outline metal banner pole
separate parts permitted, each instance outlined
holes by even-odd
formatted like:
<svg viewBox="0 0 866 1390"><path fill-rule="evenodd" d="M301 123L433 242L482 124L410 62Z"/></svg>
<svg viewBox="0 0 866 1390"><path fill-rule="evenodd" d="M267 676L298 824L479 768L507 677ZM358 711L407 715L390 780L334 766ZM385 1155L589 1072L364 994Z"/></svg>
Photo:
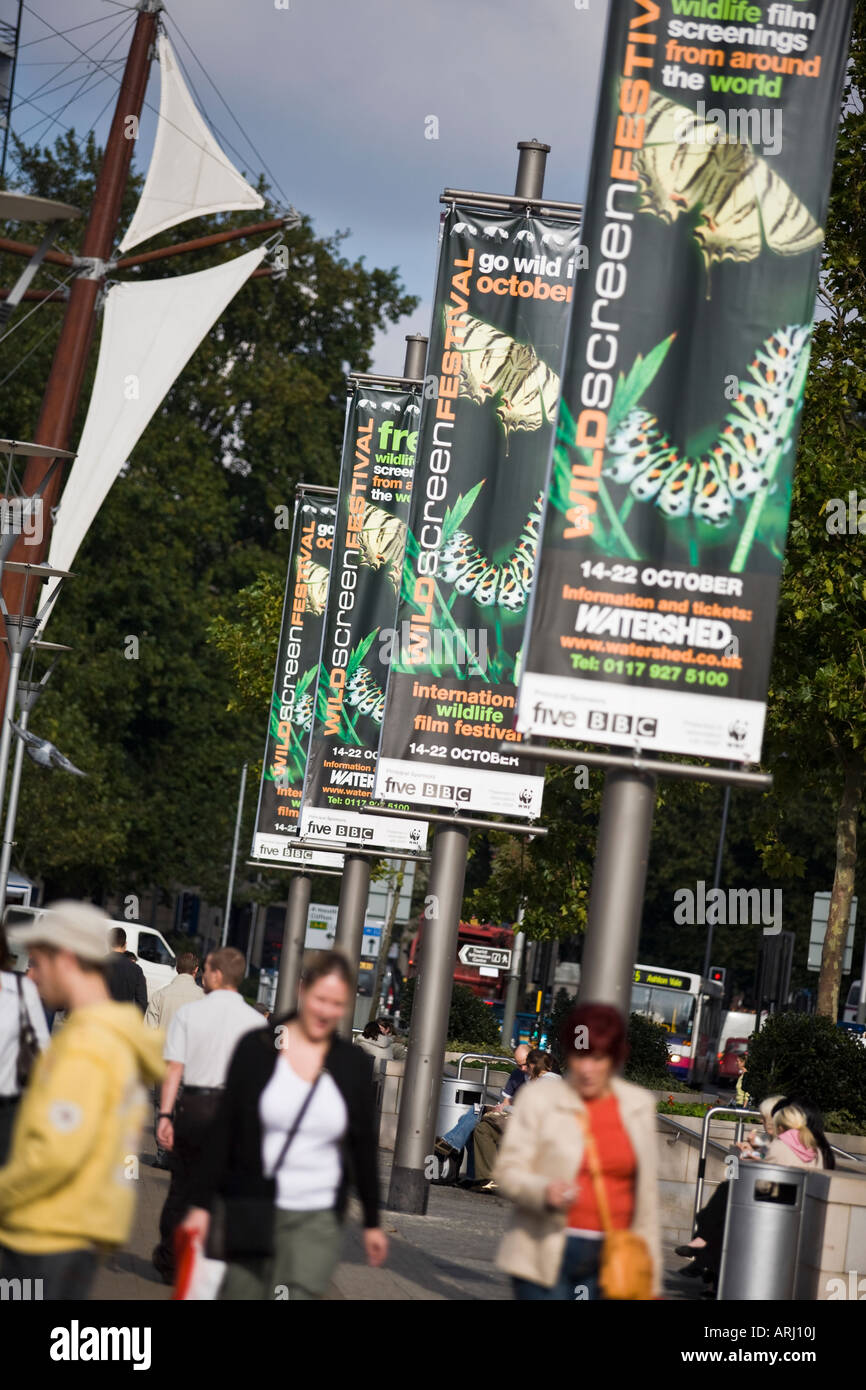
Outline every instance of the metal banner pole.
<svg viewBox="0 0 866 1390"><path fill-rule="evenodd" d="M224 947L227 942L234 889L239 837L242 818L244 797L248 765L245 761L242 770L238 799L229 877L220 946Z"/></svg>
<svg viewBox="0 0 866 1390"><path fill-rule="evenodd" d="M713 888L717 890L720 886L724 847L731 795L731 789L729 784L724 791L722 814L714 872ZM703 969L703 977L708 977L711 964L713 937L713 922L708 922Z"/></svg>
<svg viewBox="0 0 866 1390"><path fill-rule="evenodd" d="M601 810L578 998L580 1003L604 1003L613 1005L628 1019L635 962L637 954L654 807L656 782L654 776L611 768L606 774Z"/></svg>
<svg viewBox="0 0 866 1390"><path fill-rule="evenodd" d="M422 1216L426 1212L429 1190L425 1170L434 1140L465 877L469 831L458 826L441 826L436 830L432 852L429 889L434 914L425 924L402 1089L393 1163L387 1206L391 1210Z"/></svg>
<svg viewBox="0 0 866 1390"><path fill-rule="evenodd" d="M501 1038L503 1046L508 1046L513 1038L526 937L521 928L525 911L522 902L517 915L516 929L513 942L511 963L504 1006Z"/></svg>
<svg viewBox="0 0 866 1390"><path fill-rule="evenodd" d="M353 974L353 985L346 1013L339 1030L342 1035L350 1038L354 1021L358 968L361 950L365 916L368 901L372 862L369 857L346 852L334 945L347 955Z"/></svg>
<svg viewBox="0 0 866 1390"><path fill-rule="evenodd" d="M293 874L289 887L274 1011L276 1017L292 1011L296 1008L311 892L311 874L302 872Z"/></svg>

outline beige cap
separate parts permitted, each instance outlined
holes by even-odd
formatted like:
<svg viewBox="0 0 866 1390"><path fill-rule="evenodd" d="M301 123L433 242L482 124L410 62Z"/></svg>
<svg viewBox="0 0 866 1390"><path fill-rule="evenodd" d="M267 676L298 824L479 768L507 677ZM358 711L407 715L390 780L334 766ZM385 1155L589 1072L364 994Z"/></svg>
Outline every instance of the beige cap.
<svg viewBox="0 0 866 1390"><path fill-rule="evenodd" d="M27 947L44 945L71 952L85 960L98 961L105 959L109 949L107 932L113 923L107 913L91 903L71 900L61 900L34 912L34 919L31 923L9 928L7 933L10 943Z"/></svg>

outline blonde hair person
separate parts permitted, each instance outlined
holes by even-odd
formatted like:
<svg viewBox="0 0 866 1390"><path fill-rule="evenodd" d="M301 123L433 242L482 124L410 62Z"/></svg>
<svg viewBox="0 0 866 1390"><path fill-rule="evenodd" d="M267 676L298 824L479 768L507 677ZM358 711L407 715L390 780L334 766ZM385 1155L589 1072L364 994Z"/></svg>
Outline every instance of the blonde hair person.
<svg viewBox="0 0 866 1390"><path fill-rule="evenodd" d="M766 1161L810 1169L832 1169L835 1165L833 1156L826 1138L820 1113L807 1102L784 1097L774 1108L772 1117L776 1128L776 1136L772 1140L766 1152Z"/></svg>
<svg viewBox="0 0 866 1390"><path fill-rule="evenodd" d="M758 1108L762 1119L763 1131L753 1128L743 1141L737 1143L736 1146L744 1157L763 1157L770 1141L777 1137L779 1132L776 1119L773 1114L774 1109L784 1098L778 1094L766 1098L759 1103Z"/></svg>

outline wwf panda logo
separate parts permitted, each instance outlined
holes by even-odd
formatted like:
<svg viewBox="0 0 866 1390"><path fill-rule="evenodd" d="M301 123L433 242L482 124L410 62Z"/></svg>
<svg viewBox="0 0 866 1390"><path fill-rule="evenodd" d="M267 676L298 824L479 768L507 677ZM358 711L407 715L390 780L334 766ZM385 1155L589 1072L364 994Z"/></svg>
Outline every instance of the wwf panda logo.
<svg viewBox="0 0 866 1390"><path fill-rule="evenodd" d="M747 725L742 721L736 720L729 725L728 730L729 743L733 746L737 747L741 747L745 741L747 735L748 729Z"/></svg>

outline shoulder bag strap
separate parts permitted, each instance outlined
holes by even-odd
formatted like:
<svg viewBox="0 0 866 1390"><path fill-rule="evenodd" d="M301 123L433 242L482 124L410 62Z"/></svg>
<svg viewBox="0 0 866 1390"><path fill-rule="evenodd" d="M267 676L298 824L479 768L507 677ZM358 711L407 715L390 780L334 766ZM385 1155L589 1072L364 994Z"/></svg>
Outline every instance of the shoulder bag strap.
<svg viewBox="0 0 866 1390"><path fill-rule="evenodd" d="M324 1072L324 1067L314 1079L306 1096L297 1114L287 1135L277 1161L272 1171L272 1176L276 1176L282 1166L289 1148L295 1137L306 1112L310 1105L319 1082Z"/></svg>
<svg viewBox="0 0 866 1390"><path fill-rule="evenodd" d="M15 972L16 985L18 997L19 1011L19 1033L29 1038L30 1034L35 1034L28 1007L23 992L23 977L19 972Z"/></svg>
<svg viewBox="0 0 866 1390"><path fill-rule="evenodd" d="M583 1130L585 1140L587 1159L593 1181L595 1193L603 1228L607 1235L613 1230L607 1197L603 1182L596 1143L587 1117L583 1112L578 1112L577 1119Z"/></svg>

